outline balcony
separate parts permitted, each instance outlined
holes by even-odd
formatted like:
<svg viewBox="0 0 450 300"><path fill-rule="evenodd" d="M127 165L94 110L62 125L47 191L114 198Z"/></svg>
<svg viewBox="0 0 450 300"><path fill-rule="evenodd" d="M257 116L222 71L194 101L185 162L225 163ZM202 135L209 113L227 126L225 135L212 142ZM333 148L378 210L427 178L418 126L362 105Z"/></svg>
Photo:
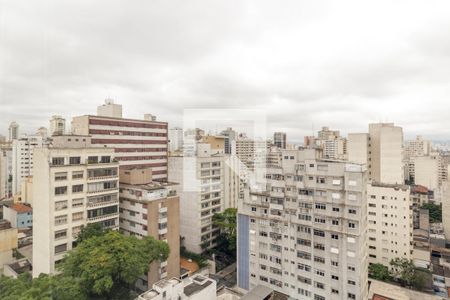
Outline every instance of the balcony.
<svg viewBox="0 0 450 300"><path fill-rule="evenodd" d="M87 207L91 207L90 208L94 207L109 206L115 204L119 204L119 200L113 200L111 201L101 202L101 201L94 203L89 203L88 201L87 206Z"/></svg>
<svg viewBox="0 0 450 300"><path fill-rule="evenodd" d="M88 222L96 222L108 219L117 218L119 217L119 212L116 213L104 215L88 218Z"/></svg>
<svg viewBox="0 0 450 300"><path fill-rule="evenodd" d="M167 228L168 227L161 229L158 230L158 234L161 235L167 234L168 231Z"/></svg>

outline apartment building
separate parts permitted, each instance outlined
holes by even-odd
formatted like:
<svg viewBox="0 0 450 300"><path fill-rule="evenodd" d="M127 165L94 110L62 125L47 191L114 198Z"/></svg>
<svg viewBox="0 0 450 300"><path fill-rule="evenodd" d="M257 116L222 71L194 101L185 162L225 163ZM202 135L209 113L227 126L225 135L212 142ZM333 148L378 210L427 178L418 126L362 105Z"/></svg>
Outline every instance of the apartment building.
<svg viewBox="0 0 450 300"><path fill-rule="evenodd" d="M278 168L268 168L267 173L267 183L251 187L247 190L244 201L240 203L238 211L238 287L249 290L260 284L274 289L295 299L367 299L368 287L367 277L368 267L366 240L367 221L366 171L363 165L338 161L318 159L318 155L314 149L284 150L282 162Z"/></svg>
<svg viewBox="0 0 450 300"><path fill-rule="evenodd" d="M9 137L8 141L10 141L10 142L19 138L19 124L14 121L12 122L11 122L8 129Z"/></svg>
<svg viewBox="0 0 450 300"><path fill-rule="evenodd" d="M148 167L152 168L153 180L158 181L167 181L168 143L168 123L156 121L153 116L147 115L147 119L141 120L122 118L122 106L111 102L108 102L98 108L98 116L89 115L76 117L72 119L72 130L74 134L92 136L92 145L99 147L114 148L115 157L119 162L121 168L128 169L138 167Z"/></svg>
<svg viewBox="0 0 450 300"><path fill-rule="evenodd" d="M392 259L399 258L404 258L411 259L413 248L413 215L412 204L410 198L410 190L409 186L404 185L386 184L373 182L367 186L368 206L368 244L369 264L378 263L390 267L389 263Z"/></svg>
<svg viewBox="0 0 450 300"><path fill-rule="evenodd" d="M18 229L11 226L11 224L8 220L0 219L0 267L3 267L3 265L8 264L14 261L13 253L13 249L17 249L18 245Z"/></svg>
<svg viewBox="0 0 450 300"><path fill-rule="evenodd" d="M147 276L139 280L137 284L138 288L145 291L152 287L153 284L160 280L180 276L180 227L179 223L180 215L179 198L176 193L175 184L169 183L160 183L152 181L151 169L145 169L120 170L120 231L127 235L134 235L138 237L150 236L158 240L164 241L168 243L170 250L169 258L163 262L153 262L150 266Z"/></svg>
<svg viewBox="0 0 450 300"><path fill-rule="evenodd" d="M66 128L66 120L62 117L58 115L54 115L50 121L50 134L51 136L56 135L61 135L65 134Z"/></svg>
<svg viewBox="0 0 450 300"><path fill-rule="evenodd" d="M259 167L265 167L266 163L266 157L270 147L269 141L256 140L244 137L240 137L233 143L235 144L233 154L235 154L249 171L253 171Z"/></svg>
<svg viewBox="0 0 450 300"><path fill-rule="evenodd" d="M404 180L405 176L404 172L403 155L403 132L401 127L396 126L392 123L375 123L369 125L369 133L363 133L349 134L347 147L348 159L351 162L366 164L368 171L368 177L369 181L398 184L404 184Z"/></svg>
<svg viewBox="0 0 450 300"><path fill-rule="evenodd" d="M214 214L224 210L225 196L224 187L228 185L224 183L225 173L224 163L225 155L221 154L211 154L211 145L204 143L198 143L197 148L196 155L191 157L181 155L169 157L169 181L180 183L177 187L177 193L180 198L180 234L183 239L183 244L187 250L197 253L201 253L206 249L213 247L215 238L219 235L219 228L213 225L212 218Z"/></svg>
<svg viewBox="0 0 450 300"><path fill-rule="evenodd" d="M12 180L13 176L12 171L12 143L0 143L0 199L12 197L13 193L12 192Z"/></svg>
<svg viewBox="0 0 450 300"><path fill-rule="evenodd" d="M274 135L274 145L281 149L286 149L287 144L286 133L284 132L275 132Z"/></svg>
<svg viewBox="0 0 450 300"><path fill-rule="evenodd" d="M412 157L423 156L428 156L431 152L432 148L431 147L431 141L423 139L423 137L421 136L417 136L415 140L407 140L405 143L405 147L404 151L405 157L406 158L408 159Z"/></svg>
<svg viewBox="0 0 450 300"><path fill-rule="evenodd" d="M183 146L183 129L178 127L173 128L169 129L169 150L170 152L181 151Z"/></svg>
<svg viewBox="0 0 450 300"><path fill-rule="evenodd" d="M42 273L50 274L55 272L55 265L62 260L67 251L71 250L74 242L82 227L90 223L100 223L106 228L111 228L115 230L119 228L119 210L118 163L114 158L114 150L101 147L91 147L91 138L87 136L55 136L51 145L45 148L36 148L33 159L35 168L35 173L33 177L33 200L36 204L33 208L33 278Z"/></svg>
<svg viewBox="0 0 450 300"><path fill-rule="evenodd" d="M22 180L26 179L26 177L33 175L33 153L35 148L39 148L45 146L46 142L40 135L24 135L19 138L13 140L12 145L12 191L13 195L19 193Z"/></svg>
<svg viewBox="0 0 450 300"><path fill-rule="evenodd" d="M222 131L220 134L220 135L225 137L225 141L224 139L225 145L225 150L224 148L226 154L232 154L232 143L237 139L238 135L239 134L230 127L226 128L228 129Z"/></svg>

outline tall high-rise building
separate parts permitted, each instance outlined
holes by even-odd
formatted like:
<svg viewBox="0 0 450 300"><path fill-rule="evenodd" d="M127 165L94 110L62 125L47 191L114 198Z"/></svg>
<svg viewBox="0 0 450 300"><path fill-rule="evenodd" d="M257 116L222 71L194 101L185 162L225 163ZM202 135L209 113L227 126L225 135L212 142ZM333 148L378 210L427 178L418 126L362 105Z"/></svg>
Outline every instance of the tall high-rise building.
<svg viewBox="0 0 450 300"><path fill-rule="evenodd" d="M19 124L13 121L14 122L11 122L8 129L9 131L9 141L11 141L15 140L19 138Z"/></svg>
<svg viewBox="0 0 450 300"><path fill-rule="evenodd" d="M42 136L43 139L47 139L48 137L48 129L45 127L39 127L36 132L36 135L38 135Z"/></svg>
<svg viewBox="0 0 450 300"><path fill-rule="evenodd" d="M90 223L98 223L106 228L119 229L119 209L118 164L114 159L114 150L102 147L91 147L89 136L56 136L49 147L35 149L33 158L35 169L33 180L33 201L38 204L33 206L33 278L42 273L50 274L55 272L55 265L62 260L67 251L71 250L74 242L82 227Z"/></svg>
<svg viewBox="0 0 450 300"><path fill-rule="evenodd" d="M196 153L192 156L184 156L181 154L169 157L169 181L181 183L177 187L177 192L180 198L180 234L183 239L183 244L187 250L198 253L215 246L215 239L219 234L219 228L212 223L213 214L221 212L226 208L226 203L233 203L232 199L225 199L225 197L232 197L231 194L235 195L238 187L238 179L234 179L234 183L226 182L226 179L233 179L232 173L226 175L226 165L225 161L227 156L223 154L212 154L211 145L207 143L198 143L196 146ZM224 191L229 188L234 188L234 193L231 191Z"/></svg>
<svg viewBox="0 0 450 300"><path fill-rule="evenodd" d="M169 129L169 151L172 152L178 151L182 150L183 144L183 129L178 127L173 128Z"/></svg>
<svg viewBox="0 0 450 300"><path fill-rule="evenodd" d="M287 144L286 133L284 132L275 132L274 135L274 145L282 149L286 149Z"/></svg>
<svg viewBox="0 0 450 300"><path fill-rule="evenodd" d="M121 118L121 106L117 104L107 103L98 108L100 115L96 116L89 115L76 117L72 119L72 130L74 134L92 136L92 145L99 147L114 148L115 156L119 162L121 169L129 169L139 167L146 168L150 167L152 171L153 180L158 181L167 181L168 143L168 123L151 120L141 120Z"/></svg>
<svg viewBox="0 0 450 300"><path fill-rule="evenodd" d="M351 163L317 159L317 155L314 149L283 150L281 166L267 169L267 183L252 187L247 190L244 201L240 202L238 218L238 286L248 291L258 285L268 286L295 299L367 299L368 291L368 266L366 240L367 220L366 171L363 165Z"/></svg>
<svg viewBox="0 0 450 300"><path fill-rule="evenodd" d="M50 134L51 136L56 135L64 135L66 130L66 120L62 117L58 115L54 115L50 121Z"/></svg>
<svg viewBox="0 0 450 300"><path fill-rule="evenodd" d="M168 243L170 249L170 253L168 259L162 262L153 262L150 266L147 276L139 279L137 284L140 289L144 291L152 287L153 284L162 279L166 279L180 276L180 229L179 222L180 216L179 199L174 188L176 184L166 183L158 183L152 181L150 169L120 170L120 229L125 234L140 237L150 236L158 240L164 241Z"/></svg>
<svg viewBox="0 0 450 300"><path fill-rule="evenodd" d="M45 146L46 141L39 135L24 135L18 139L13 140L12 147L12 191L13 195L19 193L22 180L29 176L32 176L34 167L33 164L33 153L35 148L39 148Z"/></svg>
<svg viewBox="0 0 450 300"><path fill-rule="evenodd" d="M347 140L340 136L340 132L336 130L331 130L327 127L323 127L318 133L318 137L311 140L307 139L305 141L305 146L309 146L315 146L322 150L322 154L323 158L336 159L345 159L347 154ZM314 144L310 145L310 142Z"/></svg>
<svg viewBox="0 0 450 300"><path fill-rule="evenodd" d="M391 268L390 261L396 258L402 258L411 259L413 248L413 218L412 203L410 197L410 186L393 184L386 184L373 182L367 187L368 205L368 251L370 264L379 263Z"/></svg>
<svg viewBox="0 0 450 300"><path fill-rule="evenodd" d="M113 100L111 99L106 99L104 104L97 107L97 114L98 116L114 118L122 118L122 105L118 104L115 104Z"/></svg>
<svg viewBox="0 0 450 300"><path fill-rule="evenodd" d="M369 134L349 134L347 148L349 162L362 163L367 164L369 181L396 184L403 184L405 176L404 172L403 155L403 132L401 127L396 126L392 123L377 123L373 124L369 124Z"/></svg>
<svg viewBox="0 0 450 300"><path fill-rule="evenodd" d="M408 158L420 156L426 156L430 154L431 152L431 143L429 140L425 140L422 136L417 136L415 140L407 140L405 143L405 149L404 153L406 158Z"/></svg>
<svg viewBox="0 0 450 300"><path fill-rule="evenodd" d="M261 140L257 140L244 137L239 137L233 144L233 153L239 158L242 163L249 171L253 171L259 167L265 167L266 163L268 150L270 149L270 145L268 141Z"/></svg>
<svg viewBox="0 0 450 300"><path fill-rule="evenodd" d="M236 140L238 136L237 132L235 131L230 127L225 130L224 130L219 134L225 137L225 153L227 154L231 154L232 152L232 142Z"/></svg>
<svg viewBox="0 0 450 300"><path fill-rule="evenodd" d="M12 181L13 177L12 168L13 163L12 156L12 145L9 141L9 143L0 143L0 199L12 197L13 194L12 189Z"/></svg>

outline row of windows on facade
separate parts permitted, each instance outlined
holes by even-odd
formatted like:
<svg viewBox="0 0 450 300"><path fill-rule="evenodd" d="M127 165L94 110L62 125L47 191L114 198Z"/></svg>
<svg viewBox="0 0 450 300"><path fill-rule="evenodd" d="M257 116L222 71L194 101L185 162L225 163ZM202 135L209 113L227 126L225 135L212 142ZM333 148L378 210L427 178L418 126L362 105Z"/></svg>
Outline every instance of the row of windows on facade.
<svg viewBox="0 0 450 300"><path fill-rule="evenodd" d="M283 285L281 281L261 275L258 279L263 282L269 283L277 287L282 287ZM291 285L291 288L295 290L297 288L297 290L298 294L303 296L310 297L312 296L312 292L309 291L301 288L299 288L295 287L297 286ZM298 281L309 285L312 285L312 281L310 279L302 277L303 276L298 276ZM314 286L319 289L325 290L325 285L322 283L315 281L314 282ZM327 299L323 296L316 294L314 294L314 300L325 300ZM348 299L356 299L356 295L352 293L348 293L347 295ZM331 289L331 293L335 295L339 295L339 290L332 288ZM290 287L288 283L284 283L285 288L286 287ZM256 277L256 275L251 273L251 277Z"/></svg>
<svg viewBox="0 0 450 300"><path fill-rule="evenodd" d="M100 204L105 204L110 203L117 202L117 194L112 194L108 195L104 195L93 197L88 197L87 201L87 205L90 206ZM69 205L69 201L67 200L58 200L60 201L55 201L55 211L59 211L62 210L67 209ZM72 208L79 208L84 206L84 198L75 198L77 199L72 199L71 204L72 204Z"/></svg>
<svg viewBox="0 0 450 300"><path fill-rule="evenodd" d="M88 156L87 160L87 164L110 163L111 163L111 156ZM52 160L52 165L65 165L66 159L65 157L53 157ZM69 157L68 161L68 165L80 165L81 163L81 157Z"/></svg>
<svg viewBox="0 0 450 300"><path fill-rule="evenodd" d="M88 193L93 192L103 191L106 190L114 189L118 188L117 181L106 181L108 182L90 183L87 185L88 189L87 190ZM59 187L55 187L55 195L66 195L68 191L68 187L66 186L61 186ZM78 185L72 185L72 193L79 193L83 192L84 188L84 187L83 183Z"/></svg>
<svg viewBox="0 0 450 300"><path fill-rule="evenodd" d="M116 215L118 212L118 207L119 206L116 205L112 206L106 207L90 210L87 211L87 218L89 219L104 216L112 215ZM68 220L68 215L66 214L64 215L56 216L54 220L55 225L62 225L67 224ZM84 212L74 212L76 213L72 213L72 217L71 220L74 221L83 220L84 218Z"/></svg>
<svg viewBox="0 0 450 300"><path fill-rule="evenodd" d="M98 169L88 170L88 178L103 177L113 176L117 176L117 168L108 168L104 169ZM55 181L60 181L67 180L68 178L68 172L58 172L56 173L55 174ZM84 171L73 171L72 174L72 179L83 179L84 177Z"/></svg>

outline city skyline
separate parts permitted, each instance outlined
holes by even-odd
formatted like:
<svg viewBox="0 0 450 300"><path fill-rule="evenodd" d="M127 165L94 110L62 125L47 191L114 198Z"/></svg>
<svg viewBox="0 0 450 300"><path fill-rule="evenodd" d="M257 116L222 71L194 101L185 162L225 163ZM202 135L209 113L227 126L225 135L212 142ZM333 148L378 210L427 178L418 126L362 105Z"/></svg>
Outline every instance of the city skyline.
<svg viewBox="0 0 450 300"><path fill-rule="evenodd" d="M217 3L213 6L197 0L195 5L180 2L175 11L172 4L156 2L133 5L123 2L105 2L87 6L76 2L61 4L52 0L33 4L16 1L2 3L2 23L0 53L0 133L6 135L9 123L16 120L21 126L22 132L34 132L39 126L47 126L52 115L61 113L69 122L73 116L93 113L106 97L124 105L124 114L131 118L142 118L143 113L152 113L172 127L180 126L183 108L221 108L264 109L268 112L268 131L286 131L289 141L302 142L302 137L325 126L338 129L343 133L366 131L367 123L385 121L394 122L403 127L407 138L420 134L430 139L445 140L450 136L445 112L450 108L449 91L446 79L449 75L450 51L447 39L450 21L447 17L450 5L433 6L415 1L389 3L385 1L369 4L351 1L344 3L288 3L283 6L267 2Z"/></svg>

